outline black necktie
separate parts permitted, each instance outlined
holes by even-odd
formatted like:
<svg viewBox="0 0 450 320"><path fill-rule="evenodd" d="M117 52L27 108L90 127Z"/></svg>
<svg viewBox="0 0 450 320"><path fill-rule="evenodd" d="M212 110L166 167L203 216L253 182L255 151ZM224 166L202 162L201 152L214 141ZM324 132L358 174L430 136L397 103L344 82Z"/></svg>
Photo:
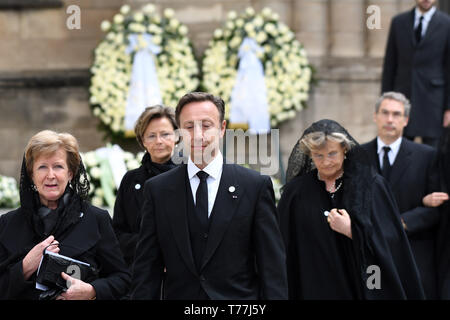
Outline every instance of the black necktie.
<svg viewBox="0 0 450 320"><path fill-rule="evenodd" d="M196 173L200 180L200 183L196 192L196 200L195 211L202 224L206 227L208 220L208 196L207 177L209 176L205 171L200 171Z"/></svg>
<svg viewBox="0 0 450 320"><path fill-rule="evenodd" d="M419 43L421 41L422 33L422 26L423 16L421 16L419 20L419 23L415 31L415 34L417 43Z"/></svg>
<svg viewBox="0 0 450 320"><path fill-rule="evenodd" d="M389 161L388 154L391 149L389 146L385 146L383 147L384 153L383 159L382 174L384 178L385 176L385 179L389 180L390 170L391 172L391 166Z"/></svg>

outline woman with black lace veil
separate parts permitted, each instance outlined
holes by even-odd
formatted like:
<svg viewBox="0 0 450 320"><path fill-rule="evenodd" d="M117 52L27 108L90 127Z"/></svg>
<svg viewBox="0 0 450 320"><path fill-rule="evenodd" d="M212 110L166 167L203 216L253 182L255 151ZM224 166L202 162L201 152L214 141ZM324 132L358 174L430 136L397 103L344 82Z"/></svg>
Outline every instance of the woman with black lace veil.
<svg viewBox="0 0 450 320"><path fill-rule="evenodd" d="M123 259L111 222L108 212L90 205L86 200L89 192L89 182L79 153L77 140L70 134L44 130L33 136L26 147L21 171L20 186L20 196L21 206L17 209L0 216L0 299L29 299L54 298L64 300L117 299L126 294L130 281L130 274ZM68 286L66 292L57 287L41 290L36 288L38 270L44 250L71 258L88 264L97 272L86 282L75 274L62 272L60 276Z"/></svg>
<svg viewBox="0 0 450 320"><path fill-rule="evenodd" d="M287 255L287 268L290 299L422 299L424 295L415 263L399 217L398 208L387 184L371 167L364 152L344 128L333 120L322 120L312 124L303 134L294 148L289 159L287 174L287 181L278 205L280 228L284 238Z"/></svg>
<svg viewBox="0 0 450 320"><path fill-rule="evenodd" d="M126 262L131 269L134 259L135 253L140 227L141 209L144 201L143 196L143 192L145 181L175 167L171 159L174 149L176 141L175 131L177 127L173 108L157 105L145 109L136 122L134 131L139 145L146 151L143 157L141 166L126 173L121 182L115 202L113 220L113 226L119 241Z"/></svg>

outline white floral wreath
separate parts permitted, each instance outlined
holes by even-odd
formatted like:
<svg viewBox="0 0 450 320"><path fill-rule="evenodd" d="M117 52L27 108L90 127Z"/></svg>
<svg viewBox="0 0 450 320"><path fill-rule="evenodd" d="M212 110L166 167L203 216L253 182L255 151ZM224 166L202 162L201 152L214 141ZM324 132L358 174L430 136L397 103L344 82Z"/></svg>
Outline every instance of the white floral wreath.
<svg viewBox="0 0 450 320"><path fill-rule="evenodd" d="M199 71L193 52L191 44L187 36L188 31L187 27L174 18L174 10L165 8L162 18L156 13L154 5L149 4L132 13L128 5L122 6L119 13L114 16L113 22L105 21L101 22L101 29L107 33L105 38L95 50L95 58L91 70L90 103L94 114L112 135L123 136L125 129L124 125L125 109L130 83L132 65L135 53L146 45L143 34L151 34L152 42L161 49L154 60L163 104L175 107L179 99L187 92L195 90L199 84L198 75ZM132 52L128 55L129 38L130 34L137 34L137 40Z"/></svg>
<svg viewBox="0 0 450 320"><path fill-rule="evenodd" d="M238 16L236 12L232 11L228 14L228 18L223 29L216 29L207 49L203 61L203 78L202 85L208 91L223 98L225 102L229 105L232 90L236 79L238 64L238 50L245 37L253 38L264 50L257 54L263 65L271 127L275 127L285 120L295 117L297 111L301 110L307 100L312 76L312 70L308 62L305 49L295 38L294 33L284 24L278 21L279 16L268 8L264 8L260 13L256 14L253 8L248 7L244 13ZM226 118L229 118L230 108L227 108Z"/></svg>
<svg viewBox="0 0 450 320"><path fill-rule="evenodd" d="M6 176L0 175L0 208L14 208L20 206L20 198L18 186L15 178Z"/></svg>
<svg viewBox="0 0 450 320"><path fill-rule="evenodd" d="M120 183L116 182L112 174L113 169L111 166L110 159L99 156L98 149L97 150L84 153L81 154L90 184L89 199L93 205L101 207L113 207ZM121 154L126 171L128 171L139 167L144 153L140 152L135 155L124 150ZM109 144L105 148L110 149L115 147ZM99 149L105 149L104 147Z"/></svg>

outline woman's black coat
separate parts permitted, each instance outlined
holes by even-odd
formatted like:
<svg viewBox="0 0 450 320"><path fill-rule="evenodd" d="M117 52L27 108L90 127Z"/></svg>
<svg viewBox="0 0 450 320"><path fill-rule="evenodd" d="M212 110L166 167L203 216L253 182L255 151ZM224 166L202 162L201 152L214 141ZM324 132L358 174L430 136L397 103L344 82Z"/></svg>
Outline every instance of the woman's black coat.
<svg viewBox="0 0 450 320"><path fill-rule="evenodd" d="M138 168L127 172L124 176L118 191L114 208L113 223L113 227L119 241L120 246L126 262L130 268L133 262L135 254L135 249L137 244L140 226L141 214L141 210L143 203L143 192L145 181L150 178L156 176L156 173L150 173L143 165Z"/></svg>
<svg viewBox="0 0 450 320"><path fill-rule="evenodd" d="M79 220L66 231L60 238L56 239L60 244L60 254L91 264L99 269L99 278L89 283L95 288L97 299L119 299L127 293L130 282L130 273L121 254L118 242L113 230L108 212L84 202L82 211ZM36 272L25 282L23 275L22 262L24 257L38 242L29 219L23 210L20 208L0 216L0 299L37 299L41 292L35 288Z"/></svg>

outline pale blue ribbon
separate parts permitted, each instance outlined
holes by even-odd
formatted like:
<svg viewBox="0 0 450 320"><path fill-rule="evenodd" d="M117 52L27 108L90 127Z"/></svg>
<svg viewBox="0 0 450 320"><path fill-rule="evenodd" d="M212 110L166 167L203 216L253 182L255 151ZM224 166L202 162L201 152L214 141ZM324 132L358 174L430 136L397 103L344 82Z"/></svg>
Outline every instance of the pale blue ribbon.
<svg viewBox="0 0 450 320"><path fill-rule="evenodd" d="M140 48L135 54L132 69L130 84L125 112L125 130L133 130L135 122L146 107L157 104L162 104L162 99L156 70L154 57L161 52L161 47L154 44L152 40L152 35L146 33L139 36L147 43L145 48ZM132 34L128 36L129 43L125 53L130 54L135 51L139 43L137 34Z"/></svg>
<svg viewBox="0 0 450 320"><path fill-rule="evenodd" d="M238 52L238 56L240 60L235 84L232 91L230 105L231 105L230 118L230 123L248 123L250 132L260 134L266 133L270 131L270 117L268 109L268 105L263 64L257 56L257 52L263 52L263 48L260 47L254 39L247 37L243 41Z"/></svg>

